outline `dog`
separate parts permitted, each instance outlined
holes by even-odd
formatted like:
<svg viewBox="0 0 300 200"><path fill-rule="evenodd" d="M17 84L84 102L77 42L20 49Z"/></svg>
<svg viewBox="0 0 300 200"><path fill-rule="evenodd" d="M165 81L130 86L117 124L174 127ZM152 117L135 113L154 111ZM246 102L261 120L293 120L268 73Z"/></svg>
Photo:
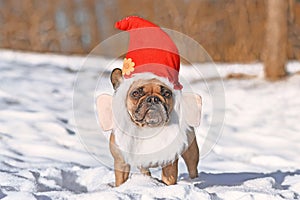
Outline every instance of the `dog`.
<svg viewBox="0 0 300 200"><path fill-rule="evenodd" d="M110 79L114 90L114 96L103 94L97 98L97 110L99 122L103 130L111 132L109 143L109 148L114 160L115 186L120 186L128 179L131 167L136 167L145 175L151 176L149 168L158 167L162 167L161 181L167 185L171 185L176 184L178 175L178 159L181 155L188 169L190 178L196 178L198 174L197 168L199 160L199 149L196 140L194 128L199 126L201 113L202 100L199 95L191 93L185 93L179 90L175 90L168 80L162 77L156 76L150 73L144 73L136 74L134 79L123 79L122 70L117 68L112 71Z"/></svg>
<svg viewBox="0 0 300 200"><path fill-rule="evenodd" d="M111 73L110 79L114 90L114 96L103 94L97 98L97 109L100 125L104 131L111 131L109 148L114 160L115 181L115 185L119 186L127 180L132 167L136 167L140 170L142 174L151 175L149 168L158 167L162 167L162 172L161 181L167 185L172 185L177 182L178 170L178 158L182 156L187 166L191 179L198 176L197 166L199 161L199 149L196 141L194 127L199 126L200 121L202 101L199 95L191 93L186 93L182 91L183 87L179 81L180 59L179 52L172 38L158 26L142 18L135 16L129 16L115 23L115 27L121 30L129 32L130 37L128 47L128 51L124 59L122 70L118 68L114 69Z"/></svg>

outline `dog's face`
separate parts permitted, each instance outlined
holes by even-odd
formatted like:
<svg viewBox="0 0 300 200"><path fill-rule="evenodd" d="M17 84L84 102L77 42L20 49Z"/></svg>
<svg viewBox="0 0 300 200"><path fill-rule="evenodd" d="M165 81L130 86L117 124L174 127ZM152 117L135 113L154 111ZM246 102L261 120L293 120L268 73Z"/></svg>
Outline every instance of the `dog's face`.
<svg viewBox="0 0 300 200"><path fill-rule="evenodd" d="M168 122L173 106L173 97L171 89L160 81L156 79L151 79L147 80L140 80L133 82L128 92L126 102L127 108L132 120L138 125L144 127L144 126L153 127L161 126Z"/></svg>
<svg viewBox="0 0 300 200"><path fill-rule="evenodd" d="M128 90L126 99L124 103L126 104L127 110L133 122L137 125L141 127L157 127L162 126L168 122L170 118L170 114L173 109L173 95L172 91L168 86L157 79L151 79L145 80L139 79L141 80L134 81ZM115 90L121 83L122 79L121 74L119 70L112 71L111 80Z"/></svg>

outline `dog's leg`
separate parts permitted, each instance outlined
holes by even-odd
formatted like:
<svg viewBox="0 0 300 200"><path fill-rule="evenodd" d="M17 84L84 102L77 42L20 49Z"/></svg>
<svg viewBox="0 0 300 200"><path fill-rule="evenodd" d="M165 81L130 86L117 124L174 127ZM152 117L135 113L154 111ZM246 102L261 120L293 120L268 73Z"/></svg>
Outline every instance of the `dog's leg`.
<svg viewBox="0 0 300 200"><path fill-rule="evenodd" d="M146 168L140 167L139 169L142 174L144 175L151 176L151 173L148 168Z"/></svg>
<svg viewBox="0 0 300 200"><path fill-rule="evenodd" d="M110 137L110 150L114 159L114 165L115 179L115 183L116 187L120 185L125 182L128 178L130 171L130 165L125 162L120 151L116 145L115 142L115 137L113 133L112 133Z"/></svg>
<svg viewBox="0 0 300 200"><path fill-rule="evenodd" d="M195 135L194 131L191 133L189 133L189 138L191 142L189 147L182 155L183 158L187 166L190 178L194 178L198 177L198 172L197 167L199 160L199 149L197 144Z"/></svg>
<svg viewBox="0 0 300 200"><path fill-rule="evenodd" d="M162 168L162 181L167 185L171 185L176 184L177 180L178 172L178 160L177 158L174 162Z"/></svg>
<svg viewBox="0 0 300 200"><path fill-rule="evenodd" d="M116 162L114 163L115 171L114 169L115 175L115 186L117 187L124 183L128 178L129 176L130 169L130 165L129 165L125 163Z"/></svg>

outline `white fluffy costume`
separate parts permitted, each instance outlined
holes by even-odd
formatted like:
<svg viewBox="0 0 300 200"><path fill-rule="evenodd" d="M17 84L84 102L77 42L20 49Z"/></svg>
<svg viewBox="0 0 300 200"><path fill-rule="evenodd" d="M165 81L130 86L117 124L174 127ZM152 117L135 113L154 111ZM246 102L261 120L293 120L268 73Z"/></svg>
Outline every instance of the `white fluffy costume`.
<svg viewBox="0 0 300 200"><path fill-rule="evenodd" d="M180 103L182 98L181 91L177 90L173 90L173 97L175 102L173 110L171 113L170 120L167 124L162 127L153 128L145 127L139 127L134 123L132 121L126 107L125 101L128 90L134 80L149 78L155 78L160 80L164 83L170 85L167 79L159 78L152 74L139 74L129 79L125 79L124 81L117 90L114 96L112 104L113 105L114 127L115 140L126 162L132 166L143 167L152 167L165 165L173 161L185 151L188 146L188 136L187 134L189 127L185 120L182 117L183 107Z"/></svg>

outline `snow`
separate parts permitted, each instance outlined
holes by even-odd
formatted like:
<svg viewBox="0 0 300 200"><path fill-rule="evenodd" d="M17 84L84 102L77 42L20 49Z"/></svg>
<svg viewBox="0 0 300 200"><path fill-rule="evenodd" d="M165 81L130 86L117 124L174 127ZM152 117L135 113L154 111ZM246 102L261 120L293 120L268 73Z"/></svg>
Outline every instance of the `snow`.
<svg viewBox="0 0 300 200"><path fill-rule="evenodd" d="M73 112L74 85L83 79L77 74L78 70L87 77L86 81L91 80L98 84L95 91L81 91L83 96L93 95L105 92L112 93L112 89L109 83L109 71L121 63L107 58L92 58L85 68L80 68L85 62L85 58L78 56L64 56L45 54L22 53L2 50L0 56L0 199L44 200L57 199L176 199L300 199L300 134L299 112L300 106L299 94L300 88L300 75L292 75L286 79L272 83L265 81L262 75L262 66L259 62L247 65L235 64L216 64L217 69L222 78L231 73L245 73L258 76L248 80L223 80L225 100L225 121L213 121L212 113L214 109L212 89L220 87L218 80L212 79L214 74L209 73L210 64L203 64L201 71L205 81L200 81L191 68L183 65L181 74L187 82L191 82L191 87L203 97L203 115L201 125L197 130L197 140L202 150L201 160L198 168L200 177L190 181L183 160L179 160L179 172L178 185L166 186L159 181L161 170L152 169L153 178L136 173L131 174L129 180L118 188L114 187L114 171L110 168L112 160L107 145L107 133L101 134L100 127L92 126L88 117L96 115L85 108L86 101L80 104L82 118L77 119ZM210 138L206 133L221 124L222 134ZM287 70L292 73L300 70L300 62L290 62ZM209 148L203 147L207 138L210 142ZM110 68L105 67L108 63L113 63Z"/></svg>

